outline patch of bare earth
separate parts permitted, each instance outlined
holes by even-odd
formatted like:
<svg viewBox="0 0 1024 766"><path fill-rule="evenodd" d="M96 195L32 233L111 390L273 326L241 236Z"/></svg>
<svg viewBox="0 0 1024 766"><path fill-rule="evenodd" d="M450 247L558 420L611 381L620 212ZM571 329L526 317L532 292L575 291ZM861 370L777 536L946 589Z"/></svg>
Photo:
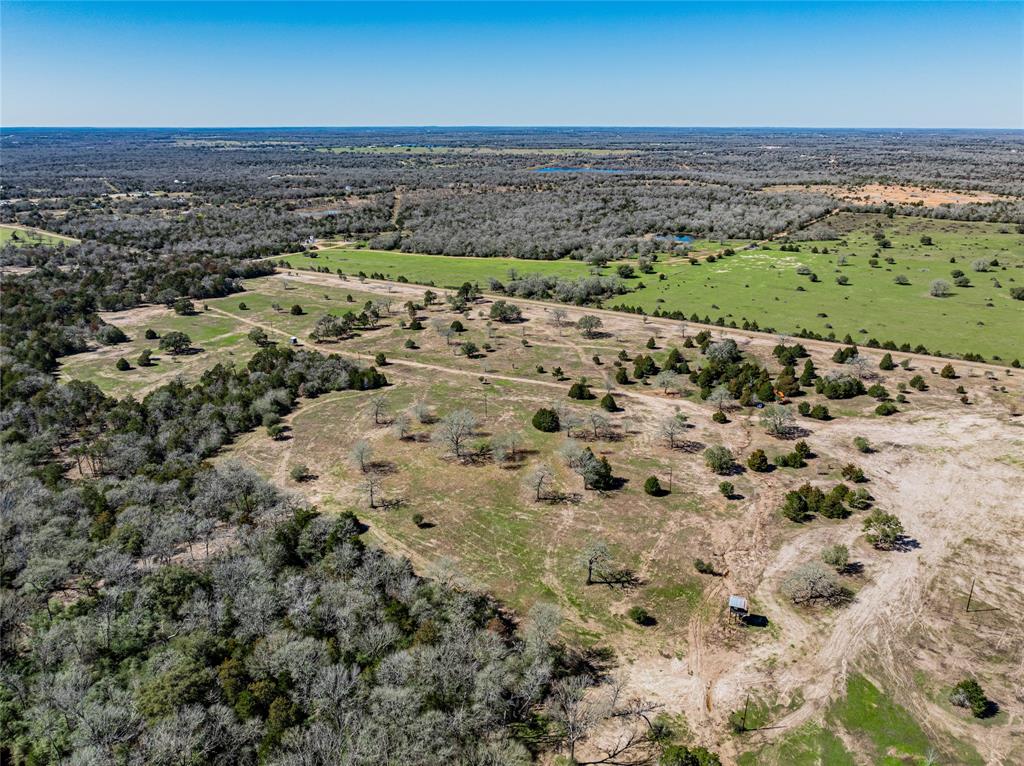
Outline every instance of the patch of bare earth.
<svg viewBox="0 0 1024 766"><path fill-rule="evenodd" d="M900 205L920 204L925 207L938 207L943 205L964 204L982 204L1011 199L1006 196L983 191L961 191L904 185L868 184L860 186L815 185L807 187L800 185L778 185L764 188L768 192L782 192L809 189L842 200L858 204L873 205L890 203Z"/></svg>

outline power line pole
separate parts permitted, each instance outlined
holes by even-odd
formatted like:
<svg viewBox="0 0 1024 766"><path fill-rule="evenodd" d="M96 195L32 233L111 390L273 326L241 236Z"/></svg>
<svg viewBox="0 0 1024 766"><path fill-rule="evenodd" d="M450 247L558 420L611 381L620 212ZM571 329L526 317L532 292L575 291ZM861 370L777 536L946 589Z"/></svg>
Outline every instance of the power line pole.
<svg viewBox="0 0 1024 766"><path fill-rule="evenodd" d="M969 612L970 610L971 601L973 596L973 592L975 585L976 578L972 578L972 582L967 602L965 609L965 612Z"/></svg>

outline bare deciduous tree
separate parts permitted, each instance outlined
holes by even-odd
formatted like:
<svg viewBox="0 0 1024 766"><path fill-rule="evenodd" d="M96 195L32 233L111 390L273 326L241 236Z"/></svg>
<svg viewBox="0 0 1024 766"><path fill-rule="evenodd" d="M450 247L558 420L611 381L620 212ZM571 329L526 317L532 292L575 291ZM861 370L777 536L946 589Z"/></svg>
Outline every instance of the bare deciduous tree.
<svg viewBox="0 0 1024 766"><path fill-rule="evenodd" d="M445 339L446 345L450 345L452 337L457 334L448 321L439 318L435 318L431 323L433 328L439 335Z"/></svg>
<svg viewBox="0 0 1024 766"><path fill-rule="evenodd" d="M671 449L677 447L677 440L687 428L687 417L678 411L674 415L665 418L660 421L658 428L658 432L668 443Z"/></svg>
<svg viewBox="0 0 1024 766"><path fill-rule="evenodd" d="M801 565L784 579L781 586L782 592L796 604L811 603L822 601L832 604L840 603L848 596L848 592L840 584L834 572L818 561L813 561Z"/></svg>
<svg viewBox="0 0 1024 766"><path fill-rule="evenodd" d="M382 490L383 484L381 477L375 474L366 474L360 486L360 490L367 498L369 508L373 509L377 507L377 502L380 496Z"/></svg>
<svg viewBox="0 0 1024 766"><path fill-rule="evenodd" d="M844 365L852 369L855 375L862 380L873 380L879 378L869 359L859 354L857 354L847 359Z"/></svg>
<svg viewBox="0 0 1024 766"><path fill-rule="evenodd" d="M610 432L610 423L608 419L598 411L592 411L588 413L587 420L593 432L594 439L599 439Z"/></svg>
<svg viewBox="0 0 1024 766"><path fill-rule="evenodd" d="M372 448L368 441L364 439L360 439L353 444L350 453L351 459L361 472L366 472L372 459Z"/></svg>
<svg viewBox="0 0 1024 766"><path fill-rule="evenodd" d="M594 583L594 575L602 573L611 560L611 556L609 548L605 541L599 539L595 539L587 542L580 554L580 560L587 570L587 577L586 582L588 585Z"/></svg>
<svg viewBox="0 0 1024 766"><path fill-rule="evenodd" d="M707 400L717 406L719 412L734 407L737 402L727 387L722 384L714 389L709 395Z"/></svg>
<svg viewBox="0 0 1024 766"><path fill-rule="evenodd" d="M466 443L475 433L477 426L477 421L475 417L469 410L461 409L453 412L442 419L431 437L434 441L443 445L447 451L459 458L464 456Z"/></svg>
<svg viewBox="0 0 1024 766"><path fill-rule="evenodd" d="M793 427L794 417L789 408L779 404L772 403L767 405L762 409L760 418L761 424L770 435L781 436L787 433Z"/></svg>
<svg viewBox="0 0 1024 766"><path fill-rule="evenodd" d="M624 698L625 681L616 677L604 684L597 684L591 676L570 676L554 683L546 707L547 713L554 724L560 744L568 751L569 762L576 763L576 752L579 745L589 740L589 744L599 751L600 755L586 763L631 766L652 762L655 744L650 736L653 714L662 706L637 697ZM591 736L599 730L607 735L591 740Z"/></svg>
<svg viewBox="0 0 1024 766"><path fill-rule="evenodd" d="M392 421L391 427L394 434L400 441L409 438L411 421L410 416L404 413L399 413Z"/></svg>
<svg viewBox="0 0 1024 766"><path fill-rule="evenodd" d="M565 309L559 307L552 309L551 314L552 322L559 330L559 335L562 336L562 328L566 321L568 314Z"/></svg>
<svg viewBox="0 0 1024 766"><path fill-rule="evenodd" d="M680 394L684 389L685 380L683 376L671 370L663 370L656 375L653 381L657 386L661 387L666 394L671 393Z"/></svg>
<svg viewBox="0 0 1024 766"><path fill-rule="evenodd" d="M371 410L373 414L375 425L381 425L386 423L386 404L387 402L385 394L379 394L372 397L370 401Z"/></svg>
<svg viewBox="0 0 1024 766"><path fill-rule="evenodd" d="M427 424L431 422L432 418L432 411L429 405L423 400L418 400L412 407L412 414L420 424Z"/></svg>
<svg viewBox="0 0 1024 766"><path fill-rule="evenodd" d="M545 488L549 483L553 477L553 473L549 466L541 464L529 475L527 482L529 487L533 490L535 497L535 501L540 502L545 496Z"/></svg>
<svg viewBox="0 0 1024 766"><path fill-rule="evenodd" d="M558 416L561 429L565 431L568 438L572 439L573 430L581 426L584 421L581 416L563 401L556 401L552 406Z"/></svg>
<svg viewBox="0 0 1024 766"><path fill-rule="evenodd" d="M518 455L520 437L517 433L509 432L496 437L491 443L492 456L497 463L504 463L508 461L514 461Z"/></svg>

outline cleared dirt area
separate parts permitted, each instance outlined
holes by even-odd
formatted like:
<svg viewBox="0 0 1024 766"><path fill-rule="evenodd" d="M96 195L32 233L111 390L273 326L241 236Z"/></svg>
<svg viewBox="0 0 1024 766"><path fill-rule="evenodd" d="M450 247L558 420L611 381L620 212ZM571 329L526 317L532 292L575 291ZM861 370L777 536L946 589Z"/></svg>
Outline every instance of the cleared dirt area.
<svg viewBox="0 0 1024 766"><path fill-rule="evenodd" d="M984 204L1012 198L984 191L962 191L922 187L909 185L888 185L875 183L859 186L812 185L777 185L764 188L769 192L782 192L808 189L849 202L872 205L892 203L898 205L909 205L918 204L928 208L954 204Z"/></svg>

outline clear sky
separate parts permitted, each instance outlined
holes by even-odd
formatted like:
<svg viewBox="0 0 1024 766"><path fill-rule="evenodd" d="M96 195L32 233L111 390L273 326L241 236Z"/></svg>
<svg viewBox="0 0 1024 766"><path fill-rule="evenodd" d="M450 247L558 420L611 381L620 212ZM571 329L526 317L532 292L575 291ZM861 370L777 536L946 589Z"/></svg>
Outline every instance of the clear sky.
<svg viewBox="0 0 1024 766"><path fill-rule="evenodd" d="M534 125L932 127L1024 127L1024 2L900 2L478 3L40 2L1 1L0 6L0 121L3 125L182 126Z"/></svg>

